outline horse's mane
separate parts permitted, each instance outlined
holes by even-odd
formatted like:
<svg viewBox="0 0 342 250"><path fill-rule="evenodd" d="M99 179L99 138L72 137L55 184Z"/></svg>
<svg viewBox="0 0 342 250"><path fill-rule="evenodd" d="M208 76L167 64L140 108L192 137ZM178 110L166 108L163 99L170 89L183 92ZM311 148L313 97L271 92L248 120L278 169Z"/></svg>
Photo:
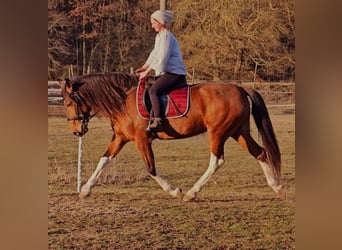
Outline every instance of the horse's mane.
<svg viewBox="0 0 342 250"><path fill-rule="evenodd" d="M81 98L91 107L93 111L102 116L109 117L120 114L122 112L128 92L132 88L137 86L138 82L138 78L134 75L123 73L95 73L81 76L72 81L73 90L78 92Z"/></svg>

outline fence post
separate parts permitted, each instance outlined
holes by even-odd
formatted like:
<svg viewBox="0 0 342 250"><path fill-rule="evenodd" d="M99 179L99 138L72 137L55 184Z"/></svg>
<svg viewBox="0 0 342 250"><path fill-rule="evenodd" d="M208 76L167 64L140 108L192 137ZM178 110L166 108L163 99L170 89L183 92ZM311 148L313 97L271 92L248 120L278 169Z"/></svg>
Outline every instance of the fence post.
<svg viewBox="0 0 342 250"><path fill-rule="evenodd" d="M167 0L160 0L160 10L167 10Z"/></svg>
<svg viewBox="0 0 342 250"><path fill-rule="evenodd" d="M257 81L256 80L256 77L258 64L256 61L255 66L254 73L253 82Z"/></svg>
<svg viewBox="0 0 342 250"><path fill-rule="evenodd" d="M71 64L70 67L71 77L69 78L72 78L74 74L73 69L73 64Z"/></svg>

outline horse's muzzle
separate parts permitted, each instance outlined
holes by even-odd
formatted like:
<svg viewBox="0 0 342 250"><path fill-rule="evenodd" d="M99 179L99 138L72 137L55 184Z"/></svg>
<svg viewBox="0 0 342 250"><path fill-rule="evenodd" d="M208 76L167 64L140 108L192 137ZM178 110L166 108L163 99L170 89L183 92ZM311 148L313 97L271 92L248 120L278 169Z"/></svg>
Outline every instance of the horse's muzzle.
<svg viewBox="0 0 342 250"><path fill-rule="evenodd" d="M77 131L79 130L73 132L74 135L81 137L88 132L88 128L87 124L83 123L82 123L81 127L81 131Z"/></svg>
<svg viewBox="0 0 342 250"><path fill-rule="evenodd" d="M84 133L77 131L73 132L74 135L81 137L85 134Z"/></svg>

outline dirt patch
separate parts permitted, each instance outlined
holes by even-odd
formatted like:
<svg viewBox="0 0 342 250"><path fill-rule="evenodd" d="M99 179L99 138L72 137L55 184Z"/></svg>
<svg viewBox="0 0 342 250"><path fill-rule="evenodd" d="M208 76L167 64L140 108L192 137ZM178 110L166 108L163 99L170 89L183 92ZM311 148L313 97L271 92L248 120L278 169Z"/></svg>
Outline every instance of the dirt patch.
<svg viewBox="0 0 342 250"><path fill-rule="evenodd" d="M105 169L91 195L86 199L79 199L76 191L77 183L77 152L78 138L70 134L65 118L49 117L48 155L48 249L295 249L295 133L294 114L285 114L276 110L270 110L271 116L282 154L282 184L286 187L287 195L285 199L278 199L267 185L261 169L257 162L232 140L228 140L225 146L225 163L201 191L196 201L188 203L179 201L163 191L147 174L140 156L133 143L127 144L112 163ZM158 172L172 184L181 188L185 192L194 184L207 168L209 159L209 149L206 133L192 138L170 141L154 141L153 146ZM83 138L82 167L82 183L86 181L93 172L100 157L104 152L112 136L110 125L106 120L93 118L89 126L89 133ZM253 133L258 141L254 126L252 126Z"/></svg>

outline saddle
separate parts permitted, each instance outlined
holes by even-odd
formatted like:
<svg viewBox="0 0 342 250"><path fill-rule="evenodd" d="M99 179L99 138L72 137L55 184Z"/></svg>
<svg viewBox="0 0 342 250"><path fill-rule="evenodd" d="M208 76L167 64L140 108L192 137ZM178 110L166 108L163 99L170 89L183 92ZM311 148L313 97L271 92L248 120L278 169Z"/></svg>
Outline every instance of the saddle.
<svg viewBox="0 0 342 250"><path fill-rule="evenodd" d="M185 116L188 111L190 103L190 85L171 90L171 92L161 96L159 101L160 101L161 108L164 112L164 116L166 119L177 118ZM136 93L136 107L139 114L141 118L148 120L150 119L150 114L152 106L148 92L149 87L151 86L151 82L146 80L145 78L139 81Z"/></svg>

